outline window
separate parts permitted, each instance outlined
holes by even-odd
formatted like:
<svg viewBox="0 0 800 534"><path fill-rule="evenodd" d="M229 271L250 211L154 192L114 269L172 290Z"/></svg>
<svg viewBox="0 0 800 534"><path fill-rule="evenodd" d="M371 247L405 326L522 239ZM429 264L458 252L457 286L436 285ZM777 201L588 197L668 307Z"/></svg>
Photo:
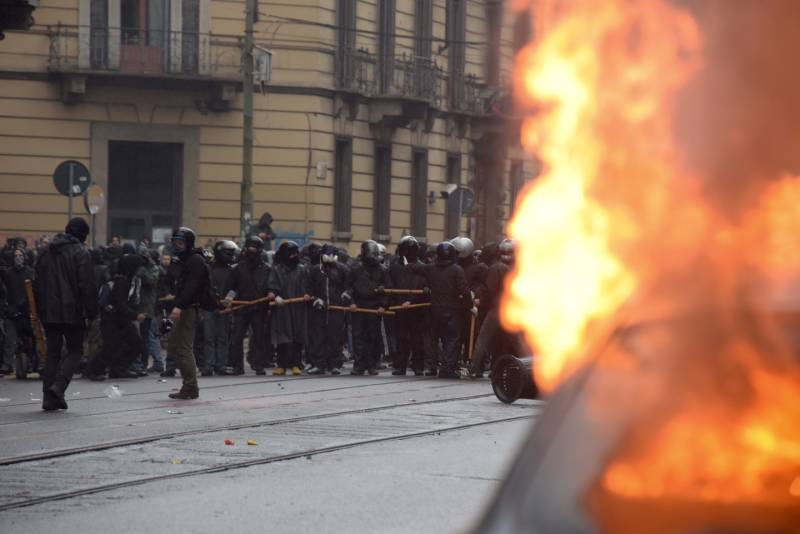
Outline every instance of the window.
<svg viewBox="0 0 800 534"><path fill-rule="evenodd" d="M104 69L108 67L108 0L91 0L90 11L90 63L92 68L99 69Z"/></svg>
<svg viewBox="0 0 800 534"><path fill-rule="evenodd" d="M456 204L457 199L457 195L450 195L446 202L445 238L449 239L458 235L460 230L460 221L461 219L460 206ZM447 155L446 166L446 175L447 183L460 185L461 171L461 155L457 153L453 153Z"/></svg>
<svg viewBox="0 0 800 534"><path fill-rule="evenodd" d="M199 69L200 41L199 29L200 9L199 0L183 0L181 5L182 17L181 61L181 67L184 73L197 73Z"/></svg>
<svg viewBox="0 0 800 534"><path fill-rule="evenodd" d="M350 87L356 75L355 38L356 18L356 0L338 0L337 17L337 22L339 27L337 39L338 46L337 55L337 85L340 87Z"/></svg>
<svg viewBox="0 0 800 534"><path fill-rule="evenodd" d="M466 24L466 0L447 0L446 23L446 39L449 50L448 63L448 91L449 107L456 110L461 104L464 98L465 54Z"/></svg>
<svg viewBox="0 0 800 534"><path fill-rule="evenodd" d="M351 230L352 195L352 140L348 138L337 138L335 144L334 194L334 204L333 239L348 240L352 237Z"/></svg>
<svg viewBox="0 0 800 534"><path fill-rule="evenodd" d="M389 92L392 86L394 72L395 20L395 0L379 0L378 38L379 62L379 88L382 93Z"/></svg>
<svg viewBox="0 0 800 534"><path fill-rule="evenodd" d="M120 0L121 51L120 69L124 71L143 73L158 73L164 71L164 66L168 58L169 7L166 0Z"/></svg>
<svg viewBox="0 0 800 534"><path fill-rule="evenodd" d="M427 192L428 170L428 159L427 150L423 149L414 149L412 153L412 172L411 195L411 234L419 238L425 238L427 231Z"/></svg>
<svg viewBox="0 0 800 534"><path fill-rule="evenodd" d="M502 3L497 0L490 0L486 7L487 43L485 65L485 78L488 85L498 87L500 80L500 43L502 22L503 8Z"/></svg>
<svg viewBox="0 0 800 534"><path fill-rule="evenodd" d="M517 199L522 188L525 182L523 175L523 167L522 162L518 160L515 160L511 162L509 174L509 181L511 200L510 207L512 211L515 209Z"/></svg>
<svg viewBox="0 0 800 534"><path fill-rule="evenodd" d="M419 58L430 59L432 54L432 14L433 4L432 0L416 0L415 13L415 55Z"/></svg>
<svg viewBox="0 0 800 534"><path fill-rule="evenodd" d="M530 9L517 13L513 30L513 48L515 53L517 52L529 43L532 37L532 27L531 10Z"/></svg>
<svg viewBox="0 0 800 534"><path fill-rule="evenodd" d="M391 168L392 158L391 145L379 144L375 148L374 165L375 167L374 172L375 180L374 184L373 215L373 238L378 241L388 242L391 238L390 227L391 201Z"/></svg>

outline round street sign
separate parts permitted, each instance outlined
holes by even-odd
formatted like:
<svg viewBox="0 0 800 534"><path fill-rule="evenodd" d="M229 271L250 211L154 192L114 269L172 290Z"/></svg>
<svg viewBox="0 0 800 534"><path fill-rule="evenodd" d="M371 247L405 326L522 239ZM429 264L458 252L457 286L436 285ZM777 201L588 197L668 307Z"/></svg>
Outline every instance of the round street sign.
<svg viewBox="0 0 800 534"><path fill-rule="evenodd" d="M63 195L75 197L83 194L90 185L90 173L86 166L79 162L74 160L68 160L59 164L56 168L53 175L53 182L58 192ZM72 191L70 191L70 172L72 172Z"/></svg>
<svg viewBox="0 0 800 534"><path fill-rule="evenodd" d="M475 202L475 195L471 188L465 187L460 187L450 195L451 206L463 216L469 216L474 208Z"/></svg>
<svg viewBox="0 0 800 534"><path fill-rule="evenodd" d="M93 184L89 186L84 195L84 204L88 213L95 216L105 205L105 198L103 188L97 184Z"/></svg>

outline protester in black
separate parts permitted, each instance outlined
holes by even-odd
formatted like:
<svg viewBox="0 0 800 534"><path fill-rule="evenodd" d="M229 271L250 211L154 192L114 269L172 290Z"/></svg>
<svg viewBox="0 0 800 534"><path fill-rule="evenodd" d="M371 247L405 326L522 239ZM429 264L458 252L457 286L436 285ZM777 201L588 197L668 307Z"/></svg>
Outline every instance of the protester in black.
<svg viewBox="0 0 800 534"><path fill-rule="evenodd" d="M90 226L81 218L73 218L68 222L64 233L57 234L37 262L36 271L36 290L39 315L44 326L47 343L47 357L43 377L43 410L67 409L64 394L80 361L86 324L97 316L97 291L91 257L84 245ZM66 342L67 355L62 356L63 343Z"/></svg>
<svg viewBox="0 0 800 534"><path fill-rule="evenodd" d="M277 347L277 365L272 373L279 376L289 371L294 375L300 375L302 371L301 351L307 344L307 301L311 299L308 287L308 269L300 263L300 251L298 245L291 241L283 241L275 256L276 264L270 272L268 284L269 296L274 302L271 320L271 340ZM306 302L286 304L286 300L302 297Z"/></svg>
<svg viewBox="0 0 800 534"><path fill-rule="evenodd" d="M348 305L341 296L347 288L349 270L347 266L339 261L336 248L326 244L321 248L320 263L311 266L309 272L310 292L314 298L313 310L309 312L309 335L308 358L312 365L307 374L324 374L328 372L338 376L341 363L342 347L345 341L345 313L328 309L330 305L344 306Z"/></svg>

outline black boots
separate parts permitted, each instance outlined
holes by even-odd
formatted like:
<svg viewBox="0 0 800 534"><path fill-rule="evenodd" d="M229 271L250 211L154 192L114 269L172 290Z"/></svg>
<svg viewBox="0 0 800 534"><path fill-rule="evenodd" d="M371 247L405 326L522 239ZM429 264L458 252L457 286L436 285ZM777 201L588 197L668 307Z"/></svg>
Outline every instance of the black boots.
<svg viewBox="0 0 800 534"><path fill-rule="evenodd" d="M191 400L196 399L200 396L198 391L189 391L182 389L180 391L173 393L169 394L169 398L179 400Z"/></svg>
<svg viewBox="0 0 800 534"><path fill-rule="evenodd" d="M43 396L42 409L46 411L52 411L60 409L68 410L68 406L64 398L63 391L54 384L48 388L44 389Z"/></svg>

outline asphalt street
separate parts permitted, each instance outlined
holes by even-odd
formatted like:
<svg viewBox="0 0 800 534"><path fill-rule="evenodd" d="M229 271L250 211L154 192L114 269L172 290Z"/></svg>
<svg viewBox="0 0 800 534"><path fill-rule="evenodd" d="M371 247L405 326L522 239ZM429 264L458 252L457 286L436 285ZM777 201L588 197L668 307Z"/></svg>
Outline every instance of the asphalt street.
<svg viewBox="0 0 800 534"><path fill-rule="evenodd" d="M392 377L386 371L377 377L265 377L247 376L201 378L201 399L190 402L171 401L166 395L180 386L180 379L145 378L98 383L75 379L67 393L70 410L51 414L39 411L41 382L0 379L0 532L71 532L265 532L463 532L479 517L542 405L532 400L505 406L493 396L489 382ZM109 399L107 389L116 384L123 395Z"/></svg>

